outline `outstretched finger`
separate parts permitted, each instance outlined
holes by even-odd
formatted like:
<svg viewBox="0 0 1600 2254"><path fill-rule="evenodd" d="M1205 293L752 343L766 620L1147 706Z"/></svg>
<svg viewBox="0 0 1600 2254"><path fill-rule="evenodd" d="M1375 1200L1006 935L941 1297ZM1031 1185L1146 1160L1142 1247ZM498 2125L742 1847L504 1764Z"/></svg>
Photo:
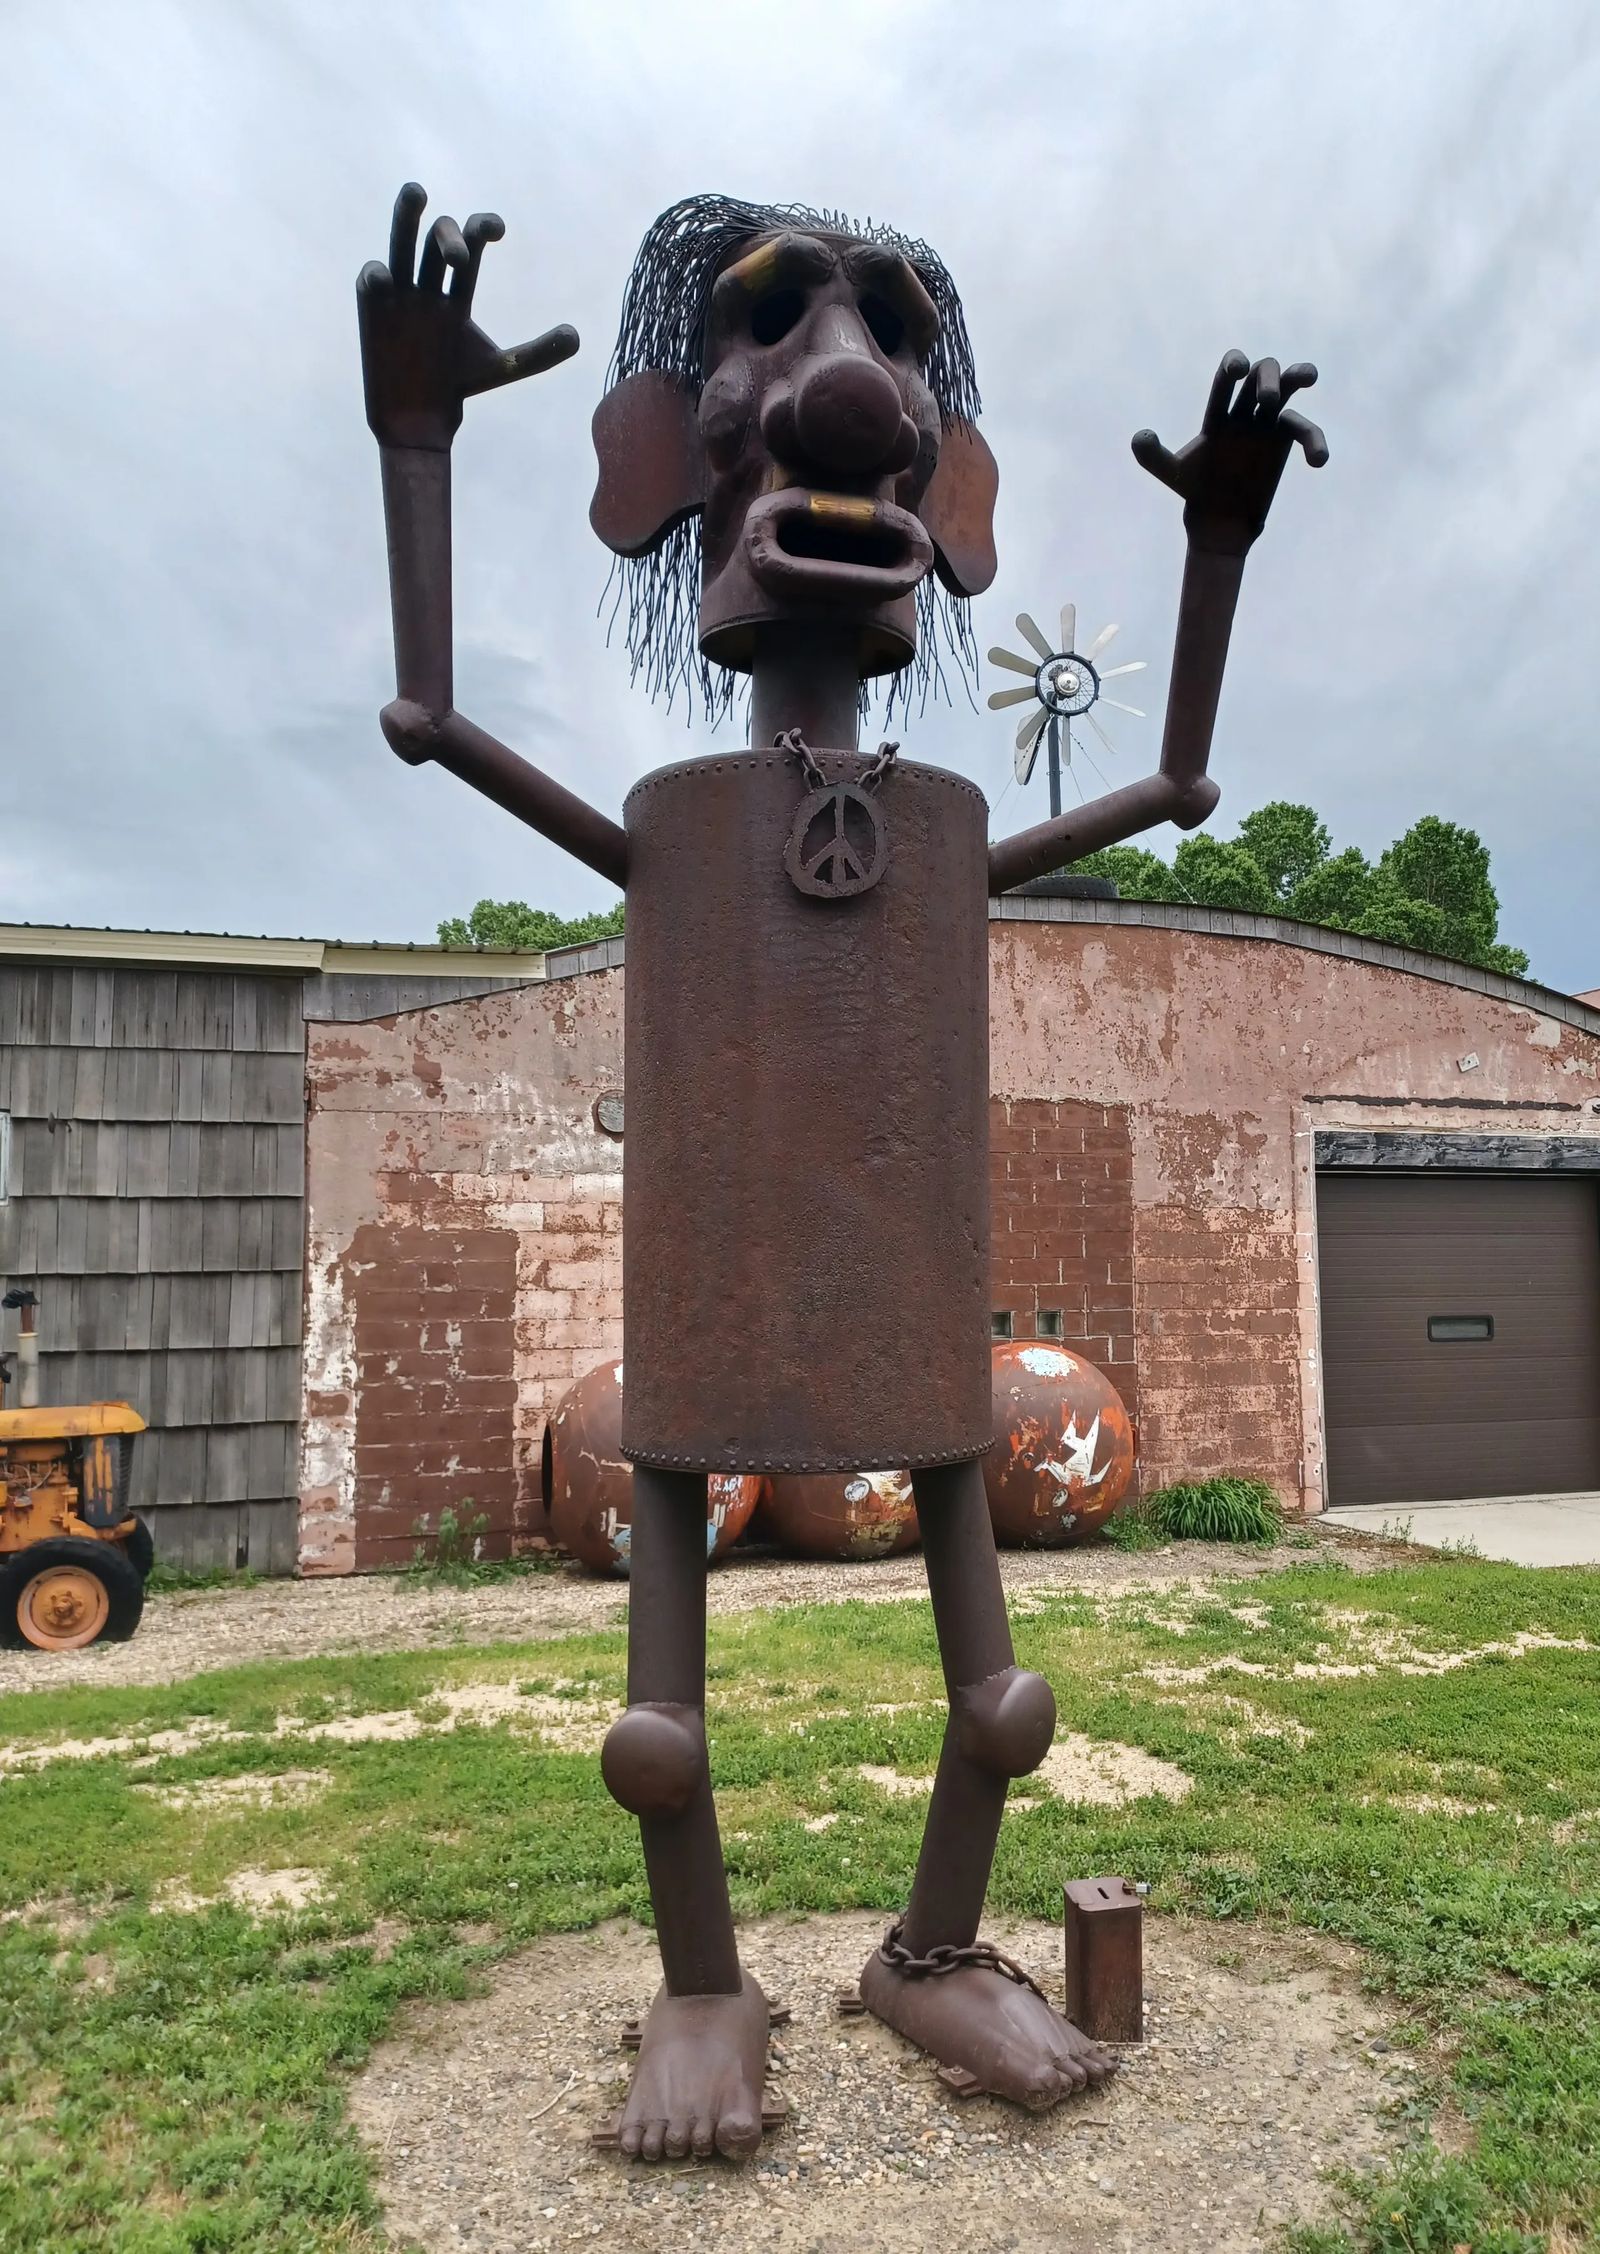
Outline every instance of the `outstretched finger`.
<svg viewBox="0 0 1600 2254"><path fill-rule="evenodd" d="M388 264L390 275L398 286L405 287L412 283L416 264L416 245L420 219L427 202L426 192L419 183L411 181L404 184L397 195L392 218Z"/></svg>
<svg viewBox="0 0 1600 2254"><path fill-rule="evenodd" d="M1323 467L1329 458L1329 449L1322 429L1297 412L1290 410L1282 413L1278 419L1278 428L1302 446L1308 464L1313 467Z"/></svg>
<svg viewBox="0 0 1600 2254"><path fill-rule="evenodd" d="M1131 443L1132 453L1141 466L1174 490L1179 489L1176 459L1172 452L1165 447L1152 429L1142 429L1134 434Z"/></svg>
<svg viewBox="0 0 1600 2254"><path fill-rule="evenodd" d="M436 291L442 288L446 267L462 272L469 263L469 252L461 230L453 218L442 216L434 222L424 245L417 278L418 290Z"/></svg>
<svg viewBox="0 0 1600 2254"><path fill-rule="evenodd" d="M1276 359L1265 358L1251 367L1240 390L1234 411L1235 419L1249 419L1256 413L1269 420L1276 416L1281 405L1281 370Z"/></svg>
<svg viewBox="0 0 1600 2254"><path fill-rule="evenodd" d="M1293 364L1284 370L1281 379L1281 394L1285 401L1297 391L1314 385L1318 379L1318 372L1315 364L1305 362Z"/></svg>
<svg viewBox="0 0 1600 2254"><path fill-rule="evenodd" d="M1250 364L1243 353L1237 350L1230 350L1223 357L1213 381L1201 426L1205 433L1212 434L1225 426L1234 386L1248 373Z"/></svg>
<svg viewBox="0 0 1600 2254"><path fill-rule="evenodd" d="M451 282L450 293L453 302L459 302L463 311L469 311L477 282L484 247L489 243L501 240L505 232L503 220L495 213L477 212L470 215L465 225L464 234L468 255L466 267L457 270Z"/></svg>
<svg viewBox="0 0 1600 2254"><path fill-rule="evenodd" d="M393 279L389 269L383 262L374 260L366 263L358 274L357 285L358 294L370 297L387 296L393 292Z"/></svg>
<svg viewBox="0 0 1600 2254"><path fill-rule="evenodd" d="M463 387L465 395L472 396L545 371L572 357L579 348L578 333L570 325L561 324L525 344L500 352L469 376Z"/></svg>

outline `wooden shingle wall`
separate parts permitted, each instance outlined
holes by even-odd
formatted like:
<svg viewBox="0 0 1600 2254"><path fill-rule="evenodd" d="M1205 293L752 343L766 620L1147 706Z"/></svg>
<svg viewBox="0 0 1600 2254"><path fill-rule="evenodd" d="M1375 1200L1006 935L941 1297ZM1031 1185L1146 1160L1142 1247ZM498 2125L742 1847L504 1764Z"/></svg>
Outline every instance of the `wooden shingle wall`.
<svg viewBox="0 0 1600 2254"><path fill-rule="evenodd" d="M0 1214L0 1279L38 1291L42 1403L126 1399L153 1427L136 1447L133 1501L152 1523L159 1555L169 1563L292 1571L296 1545L304 1181L304 1039L301 980L294 976L134 968L96 969L0 964L0 1113L9 1114L9 1167Z"/></svg>

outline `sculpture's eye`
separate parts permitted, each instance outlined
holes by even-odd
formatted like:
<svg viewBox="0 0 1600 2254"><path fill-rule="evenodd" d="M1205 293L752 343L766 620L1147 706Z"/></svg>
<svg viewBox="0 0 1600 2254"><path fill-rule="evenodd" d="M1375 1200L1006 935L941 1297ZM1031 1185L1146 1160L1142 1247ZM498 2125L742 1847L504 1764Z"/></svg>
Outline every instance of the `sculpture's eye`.
<svg viewBox="0 0 1600 2254"><path fill-rule="evenodd" d="M905 337L905 321L888 301L878 294L868 292L859 300L859 310L870 335L886 357L892 357L900 349Z"/></svg>
<svg viewBox="0 0 1600 2254"><path fill-rule="evenodd" d="M765 346L777 343L797 325L805 309L805 297L799 289L785 288L769 292L758 299L752 307L750 317L751 334L756 342Z"/></svg>

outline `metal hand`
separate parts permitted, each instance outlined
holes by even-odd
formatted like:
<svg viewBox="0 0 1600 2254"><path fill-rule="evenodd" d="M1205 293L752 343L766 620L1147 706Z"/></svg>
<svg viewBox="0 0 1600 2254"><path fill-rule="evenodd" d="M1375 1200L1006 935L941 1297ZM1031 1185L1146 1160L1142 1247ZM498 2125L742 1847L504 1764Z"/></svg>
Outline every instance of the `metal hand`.
<svg viewBox="0 0 1600 2254"><path fill-rule="evenodd" d="M1324 466L1330 453L1321 429L1285 404L1292 395L1317 381L1317 370L1311 363L1296 363L1283 370L1270 358L1251 364L1238 350L1225 354L1213 381L1200 435L1174 453L1165 448L1153 430L1141 430L1132 438L1132 451L1140 464L1185 499L1185 526L1195 547L1242 556L1262 530L1289 453L1298 442L1312 468Z"/></svg>
<svg viewBox="0 0 1600 2254"><path fill-rule="evenodd" d="M357 295L367 419L381 445L446 452L461 421L465 398L543 371L570 357L579 348L577 332L565 323L514 349L502 350L469 318L484 246L502 238L505 226L496 213L474 213L462 228L448 215L435 219L417 260L419 222L427 200L423 187L411 181L401 188L394 207L388 262L370 261L358 276Z"/></svg>

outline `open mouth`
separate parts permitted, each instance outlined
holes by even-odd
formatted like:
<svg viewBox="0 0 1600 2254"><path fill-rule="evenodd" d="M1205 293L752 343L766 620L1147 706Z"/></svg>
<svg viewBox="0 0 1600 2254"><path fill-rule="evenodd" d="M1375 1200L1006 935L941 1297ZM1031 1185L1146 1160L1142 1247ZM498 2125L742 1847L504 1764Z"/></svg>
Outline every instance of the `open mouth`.
<svg viewBox="0 0 1600 2254"><path fill-rule="evenodd" d="M875 606L910 594L931 568L933 556L930 538L918 518L888 501L824 493L796 487L768 495L753 504L746 518L745 536L750 567L757 580L771 592L795 598L860 600Z"/></svg>

